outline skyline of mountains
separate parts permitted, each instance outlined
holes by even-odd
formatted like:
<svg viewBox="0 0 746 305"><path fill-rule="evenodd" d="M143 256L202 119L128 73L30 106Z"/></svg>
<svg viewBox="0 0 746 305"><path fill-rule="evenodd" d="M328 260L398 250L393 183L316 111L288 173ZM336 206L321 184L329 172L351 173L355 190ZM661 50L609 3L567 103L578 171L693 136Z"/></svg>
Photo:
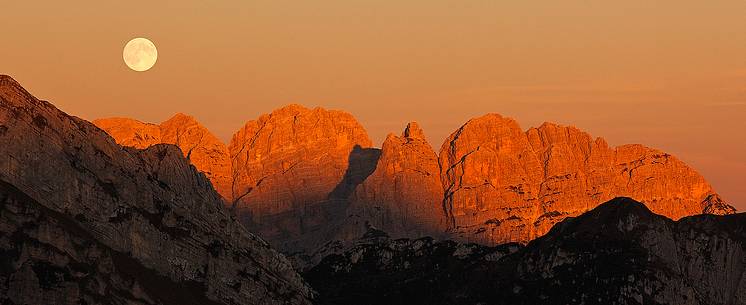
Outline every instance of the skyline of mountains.
<svg viewBox="0 0 746 305"><path fill-rule="evenodd" d="M436 155L417 125L411 122L400 136L390 135L380 150L368 147L353 118L341 112L291 107L249 122L231 148L231 196L242 195L227 203L208 178L221 178L213 160L224 160L220 148L196 121L181 115L159 125L135 124L136 129L122 128L122 120L107 121L110 132L132 135L132 145L148 146L141 149L121 145L94 124L62 112L48 102L38 100L11 78L0 74L0 302L6 304L330 304L534 304L601 303L610 304L746 304L743 275L746 269L745 215L685 215L735 213L696 172L672 156L637 145L612 149L574 129L550 124L524 133L514 121L492 114L472 120L454 133ZM625 191L655 199L644 204L618 194ZM567 214L544 213L535 220L537 208L559 208ZM506 219L478 220L501 213L512 215ZM322 244L314 253L300 247L314 243ZM520 204L537 204L527 213ZM237 181L247 181L254 185L235 187ZM521 181L521 188L504 182ZM525 201L508 201L520 194ZM558 175L564 171L575 171L575 175ZM597 204L592 200L616 197ZM441 236L417 238L435 232ZM440 205L428 204L443 197ZM490 239L478 237L490 232Z"/></svg>
<svg viewBox="0 0 746 305"><path fill-rule="evenodd" d="M556 223L569 216L576 216L614 197L627 196L645 203L655 212L674 219L701 213L728 214L735 212L697 172L670 154L640 145L609 146L603 138L594 138L577 128L549 123L523 131L515 120L492 113L471 119L444 141L437 153L427 141L423 130L414 121L398 136L390 133L380 149L373 147L365 129L347 112L319 108L310 109L292 104L248 121L226 146L192 117L180 113L159 125L124 118L100 119L93 122L111 134L118 143L142 148L157 143L176 144L200 171L206 174L246 226L286 253L310 254L329 241L355 239L372 226L397 237L431 236L492 245L507 242L527 242L543 234ZM226 180L226 169L232 173Z"/></svg>

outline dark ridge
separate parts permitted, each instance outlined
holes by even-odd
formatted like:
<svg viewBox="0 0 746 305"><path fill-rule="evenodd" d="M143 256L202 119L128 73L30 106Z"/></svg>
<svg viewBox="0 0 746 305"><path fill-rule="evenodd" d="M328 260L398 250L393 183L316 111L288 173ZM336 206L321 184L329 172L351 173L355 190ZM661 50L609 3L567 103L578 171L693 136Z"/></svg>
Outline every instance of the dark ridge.
<svg viewBox="0 0 746 305"><path fill-rule="evenodd" d="M653 213L643 204L629 198L615 198L577 217L566 219L554 226L547 235L534 240L524 247L509 244L493 247L460 244L450 241L434 243L430 240L368 240L349 249L327 256L316 266L305 271L304 276L319 293L317 304L403 304L412 305L463 304L467 305L506 304L622 304L629 305L652 304L735 304L743 285L741 279L746 273L746 214L691 216L675 221Z"/></svg>

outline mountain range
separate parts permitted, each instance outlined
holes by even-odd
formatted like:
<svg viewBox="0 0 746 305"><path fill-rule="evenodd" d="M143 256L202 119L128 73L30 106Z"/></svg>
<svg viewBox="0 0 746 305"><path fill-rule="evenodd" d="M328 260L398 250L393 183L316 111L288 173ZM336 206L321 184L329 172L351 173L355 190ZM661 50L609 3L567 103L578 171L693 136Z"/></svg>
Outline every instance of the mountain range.
<svg viewBox="0 0 746 305"><path fill-rule="evenodd" d="M493 113L470 120L446 139L437 154L416 123L409 123L401 135L389 135L380 149L373 147L363 127L346 112L290 105L248 122L226 146L190 116L179 114L158 125L122 118L87 121L62 112L48 102L37 99L9 76L0 75L0 304L604 304L745 304L746 245L743 214L737 214L698 173L671 155L638 145L612 146L577 129L548 123L523 131L514 120Z"/></svg>
<svg viewBox="0 0 746 305"><path fill-rule="evenodd" d="M639 200L654 212L674 219L697 214L731 214L736 210L723 201L707 181L694 170L670 154L640 145L609 146L603 138L596 138L574 127L547 123L524 131L515 120L494 113L471 119L445 139L437 153L427 141L424 132L415 122L409 123L400 135L389 134L379 149L373 147L365 130L350 113L320 108L309 109L299 105L289 105L249 121L225 145L192 117L180 113L158 125L125 118L98 119L92 122L107 132L122 145L142 148L161 143L176 144L193 165L207 176L244 225L286 253L310 254L329 241L356 239L372 226L394 237L415 238L429 236L490 245L512 242L525 243L544 234L555 224L567 217L579 215L613 198L623 196Z"/></svg>

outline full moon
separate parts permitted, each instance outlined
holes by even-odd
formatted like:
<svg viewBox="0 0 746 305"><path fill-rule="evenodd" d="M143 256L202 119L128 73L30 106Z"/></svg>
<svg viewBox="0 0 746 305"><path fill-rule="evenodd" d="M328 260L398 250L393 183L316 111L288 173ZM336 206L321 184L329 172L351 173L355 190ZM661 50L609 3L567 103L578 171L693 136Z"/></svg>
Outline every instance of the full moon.
<svg viewBox="0 0 746 305"><path fill-rule="evenodd" d="M135 71L141 72L149 70L156 62L158 54L155 45L149 40L145 38L134 38L125 45L123 52L123 57L124 61L128 67Z"/></svg>

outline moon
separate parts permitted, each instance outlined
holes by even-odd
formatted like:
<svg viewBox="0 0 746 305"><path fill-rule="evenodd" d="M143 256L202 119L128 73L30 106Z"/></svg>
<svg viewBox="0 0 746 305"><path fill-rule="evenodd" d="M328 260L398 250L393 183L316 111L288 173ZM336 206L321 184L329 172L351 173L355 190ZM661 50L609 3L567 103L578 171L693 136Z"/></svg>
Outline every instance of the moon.
<svg viewBox="0 0 746 305"><path fill-rule="evenodd" d="M123 58L126 65L132 70L140 72L146 71L153 67L156 62L158 56L156 47L151 41L145 38L134 38L125 45L123 52Z"/></svg>

